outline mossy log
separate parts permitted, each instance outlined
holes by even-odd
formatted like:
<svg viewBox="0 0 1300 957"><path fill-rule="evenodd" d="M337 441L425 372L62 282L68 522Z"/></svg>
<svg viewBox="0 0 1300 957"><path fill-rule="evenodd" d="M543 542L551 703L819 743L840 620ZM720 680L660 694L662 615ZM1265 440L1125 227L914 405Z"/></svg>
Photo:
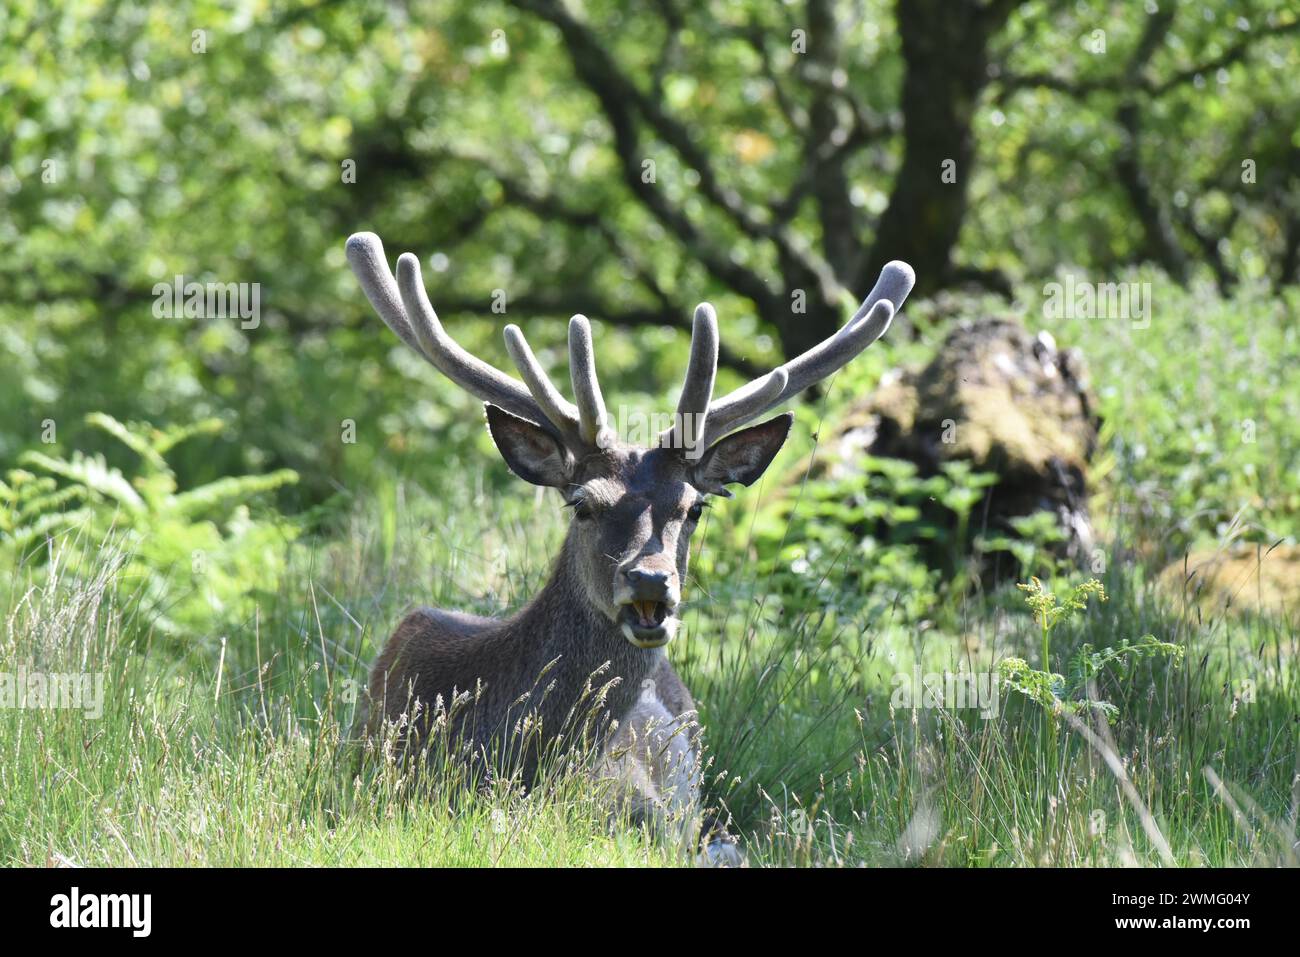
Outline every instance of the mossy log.
<svg viewBox="0 0 1300 957"><path fill-rule="evenodd" d="M960 460L997 477L971 515L971 535L1014 534L1014 519L1046 511L1054 516L1061 532L1060 555L1086 562L1094 544L1088 512L1088 470L1097 445L1100 424L1082 356L1075 350L1059 350L1049 333L1033 334L1015 320L992 318L962 321L952 328L932 361L922 368L897 372L852 410L831 442L831 458L838 476L862 453L911 461L923 476L937 474L945 463ZM1010 574L1015 569L1004 561L997 572Z"/></svg>

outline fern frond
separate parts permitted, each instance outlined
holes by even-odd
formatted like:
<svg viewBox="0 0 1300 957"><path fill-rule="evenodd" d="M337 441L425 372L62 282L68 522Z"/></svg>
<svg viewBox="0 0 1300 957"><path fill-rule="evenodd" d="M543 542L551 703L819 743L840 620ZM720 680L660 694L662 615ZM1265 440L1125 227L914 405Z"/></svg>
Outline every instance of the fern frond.
<svg viewBox="0 0 1300 957"><path fill-rule="evenodd" d="M28 451L19 456L21 462L36 466L46 471L77 483L95 493L112 499L133 513L139 514L145 510L145 503L129 482L118 469L108 467L102 456L89 457L75 451L71 460L58 459L38 452Z"/></svg>
<svg viewBox="0 0 1300 957"><path fill-rule="evenodd" d="M221 418L211 417L191 424L171 426L165 430L157 432L153 439L153 446L159 454L164 455L179 444L193 437L201 435L216 435L224 431L226 424Z"/></svg>
<svg viewBox="0 0 1300 957"><path fill-rule="evenodd" d="M0 480L0 499L11 502L16 502L32 492L33 484L48 484L51 489L57 484L51 477L39 477L33 473L23 469L13 468L6 473L7 481Z"/></svg>
<svg viewBox="0 0 1300 957"><path fill-rule="evenodd" d="M173 509L182 516L190 517L209 509L224 501L232 499L246 499L262 492L275 490L285 485L297 483L299 476L294 470L281 469L264 475L249 475L223 478L174 496L171 504Z"/></svg>
<svg viewBox="0 0 1300 957"><path fill-rule="evenodd" d="M85 419L86 423L109 434L136 453L151 469L171 474L171 471L159 450L155 446L144 434L125 425L110 415L100 412L94 412L87 415Z"/></svg>
<svg viewBox="0 0 1300 957"><path fill-rule="evenodd" d="M70 502L85 495L85 489L79 486L70 486L62 489L45 491L39 494L28 496L18 503L15 511L19 521L29 521L37 516L60 511Z"/></svg>
<svg viewBox="0 0 1300 957"><path fill-rule="evenodd" d="M21 549L35 541L67 528L71 528L91 520L94 515L93 509L83 508L67 512L52 512L43 514L30 524L18 527L0 537L0 540L10 543Z"/></svg>

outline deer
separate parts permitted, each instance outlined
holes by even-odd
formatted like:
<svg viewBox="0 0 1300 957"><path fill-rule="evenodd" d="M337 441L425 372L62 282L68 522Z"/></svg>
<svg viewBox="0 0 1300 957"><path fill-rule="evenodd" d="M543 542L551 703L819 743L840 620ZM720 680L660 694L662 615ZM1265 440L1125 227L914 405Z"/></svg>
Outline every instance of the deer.
<svg viewBox="0 0 1300 957"><path fill-rule="evenodd" d="M474 706L457 711L454 731L471 760L497 772L518 774L524 788L535 779L543 755L580 748L596 756L599 775L615 782L616 804L653 831L675 819L708 864L740 863L736 840L700 809L702 736L694 700L665 653L679 630L691 538L712 498L732 497L729 485L750 486L763 475L788 437L794 417L789 411L749 424L837 371L883 335L916 282L912 268L899 260L886 264L870 294L843 327L808 351L720 398L713 395L719 355L718 321L713 306L702 302L694 312L685 376L671 424L644 446L623 442L612 427L597 376L590 322L576 314L567 325L572 403L559 392L515 323L504 326L505 349L520 375L518 379L466 351L445 330L428 298L417 255L404 252L391 272L380 238L372 232L357 232L346 241L346 258L370 304L393 333L452 382L483 402L488 433L510 472L526 482L557 491L572 516L548 580L520 609L505 617L482 617L451 609L419 607L402 618L373 663L351 737L373 742L385 727L404 727L402 753L417 754L429 745L431 716L472 691ZM575 710L587 706L600 714L581 735L573 732ZM532 730L525 746L510 739L524 723Z"/></svg>

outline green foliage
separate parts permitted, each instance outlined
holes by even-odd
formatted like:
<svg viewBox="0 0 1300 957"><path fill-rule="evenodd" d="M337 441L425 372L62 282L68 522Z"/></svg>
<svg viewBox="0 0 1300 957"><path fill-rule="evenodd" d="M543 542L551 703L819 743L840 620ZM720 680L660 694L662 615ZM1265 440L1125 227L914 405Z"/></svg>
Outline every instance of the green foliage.
<svg viewBox="0 0 1300 957"><path fill-rule="evenodd" d="M106 414L89 414L87 423L112 437L135 455L139 470L130 478L100 455L75 451L67 458L29 450L20 457L23 465L47 474L40 477L24 468L9 471L7 483L0 483L0 550L15 558L40 559L45 548L32 549L54 537L71 537L77 545L72 561L81 565L101 542L111 541L130 556L120 575L162 633L178 636L203 634L216 622L234 621L252 609L251 591L273 583L287 547L296 535L295 524L276 515L254 520L248 507L251 500L297 481L294 471L279 470L265 474L226 477L182 491L166 456L187 439L217 435L226 427L218 418L160 430L143 423L124 425Z"/></svg>
<svg viewBox="0 0 1300 957"><path fill-rule="evenodd" d="M1120 525L1156 567L1178 560L1189 549L1234 538L1266 545L1300 535L1300 389L1286 387L1300 362L1300 288L1291 287L1275 294L1259 286L1246 286L1230 297L1218 296L1204 286L1182 289L1145 270L1125 277L1133 282L1151 282L1152 319L1149 329L1118 320L1070 320L1047 326L1060 341L1077 344L1090 365L1103 422L1102 451L1094 470L1102 494L1093 513Z"/></svg>
<svg viewBox="0 0 1300 957"><path fill-rule="evenodd" d="M7 543L12 547L20 547L37 538L53 534L60 529L76 525L90 516L90 510L68 508L82 498L82 488L77 486L60 487L56 478L48 476L40 477L24 469L11 469L7 474L7 481L0 480L0 547Z"/></svg>
<svg viewBox="0 0 1300 957"><path fill-rule="evenodd" d="M0 860L6 863L681 863L629 831L607 832L590 792L566 789L551 804L498 794L457 808L413 807L385 791L340 794L329 756L355 682L412 601L500 614L536 591L564 529L557 509L518 490L483 432L481 406L415 357L375 319L343 262L342 238L364 227L423 257L431 300L465 347L506 369L500 324L523 322L542 362L563 377L567 315L593 313L607 398L638 410L670 410L683 366L690 304L713 300L732 356L763 369L781 358L780 324L719 274L809 285L773 248L778 233L823 253L836 218L869 244L905 154L898 94L907 68L891 3L841 4L845 85L826 101L825 75L786 52L799 4L687 5L674 43L657 5L570 4L642 91L699 140L721 189L763 214L752 235L710 193L706 176L635 108L638 147L658 163L654 193L722 252L708 264L628 187L611 129L565 55L563 34L508 2L369 1L249 14L237 5L13 1L0 10L0 187L6 210L0 226L0 565L9 570L0 657L102 669L112 690L104 725L66 714L0 713ZM1099 708L1114 716L1120 753L1183 863L1260 863L1265 830L1246 831L1199 777L1206 766L1249 789L1265 815L1287 819L1294 764L1294 630L1272 620L1202 624L1166 617L1143 583L1190 545L1300 536L1300 292L1263 280L1295 236L1294 122L1300 83L1295 37L1264 35L1292 13L1285 0L1172 5L1177 19L1133 84L1113 82L1152 20L1141 4L1020 4L989 47L999 77L970 101L976 150L955 264L1001 269L1028 324L1083 352L1104 420L1094 503L1112 601L1081 614L1100 589L1056 598L1032 582L1042 660L1001 627L1006 594L971 588L966 546L1011 553L1024 576L1066 574L1050 557L1056 526L1046 514L1017 521L1015 537L980 532L974 520L989 479L957 464L930 478L899 462L865 459L841 474L807 471L818 441L887 368L927 357L953 317L1007 308L986 298L914 297L888 337L841 372L816 402L801 398L789 447L765 483L712 510L698 538L685 637L670 650L702 708L720 794L760 863L899 863L899 839L926 808L941 829L923 859L950 864L1104 864L1155 859L1069 734L1046 749L1017 714L975 724L953 714L895 722L886 707L891 679L906 668L989 667L1044 711ZM1043 284L1070 268L1088 280L1151 283L1151 323L1047 316ZM261 323L153 315L154 283L187 280L261 283ZM1133 154L1191 260L1186 287L1146 265L1153 239L1115 165ZM811 108L856 151L806 149L799 131ZM808 177L811 157L845 158L834 177ZM841 178L853 201L824 207L817 195ZM1157 664L1187 652L1203 664L1172 676ZM1096 56L1079 42L1104 28L1110 53ZM1089 822L1098 807L1120 824L1098 837ZM1118 111L1140 93L1138 136ZM488 311L496 288L508 291L508 316ZM111 797L93 808L72 779ZM190 51L196 24L207 30L207 53ZM1258 182L1241 181L1243 158L1258 165ZM723 368L719 393L741 381ZM58 446L37 436L56 423Z"/></svg>
<svg viewBox="0 0 1300 957"><path fill-rule="evenodd" d="M925 617L949 591L960 595L967 586L963 557L970 545L970 513L995 477L971 470L965 462L947 463L939 474L923 478L911 462L864 455L823 477L794 482L785 495L770 502L743 531L761 554L757 574L772 582L795 608L834 606L848 615L881 602L901 602L907 619Z"/></svg>
<svg viewBox="0 0 1300 957"><path fill-rule="evenodd" d="M1093 710L1100 711L1112 719L1119 717L1119 710L1110 702L1085 696L1095 687L1095 680L1112 668L1123 674L1124 667L1134 661L1145 658L1167 657L1179 662L1184 649L1181 645L1157 640L1150 634L1133 641L1122 639L1116 644L1097 649L1085 642L1072 658L1068 676L1034 669L1022 658L1010 657L999 662L999 675L1006 687L1029 698L1052 715Z"/></svg>
<svg viewBox="0 0 1300 957"><path fill-rule="evenodd" d="M1090 579L1074 587L1064 601L1059 601L1055 594L1047 590L1039 579L1035 577L1028 583L1018 583L1016 587L1025 592L1025 602L1031 610L1044 635L1048 636L1058 624L1085 610L1090 596L1096 596L1101 602L1107 600L1103 584L1095 579ZM1048 663L1045 653L1044 664Z"/></svg>
<svg viewBox="0 0 1300 957"><path fill-rule="evenodd" d="M1020 583L1016 586L1025 593L1025 600L1041 630L1042 642L1042 668L1033 670L1023 658L1009 656L998 663L999 675L1005 686L1035 702L1052 715L1091 710L1101 711L1111 718L1118 717L1118 709L1107 701L1086 697L1094 693L1098 677L1109 669L1120 669L1137 658L1170 657L1176 662L1181 660L1184 649L1182 645L1158 640L1148 634L1135 641L1124 638L1116 644L1098 648L1084 642L1071 659L1068 677L1050 671L1051 633L1061 624L1087 610L1089 597L1107 601L1104 587L1100 581L1091 579L1073 587L1064 600L1060 600L1035 577L1028 583Z"/></svg>
<svg viewBox="0 0 1300 957"><path fill-rule="evenodd" d="M99 721L73 711L0 711L0 749L14 758L0 769L0 859L13 864L69 863L110 865L683 864L682 856L628 827L609 825L596 790L571 780L542 795L523 797L497 790L441 801L410 801L394 767L359 782L333 765L338 736L349 726L366 666L412 599L497 614L523 601L542 577L566 522L556 503L485 491L473 475L435 494L410 486L360 504L337 536L294 551L276 589L259 594L257 626L230 631L225 646L201 644L188 656L162 645L134 654L153 626L134 604L111 546L74 576L57 556L50 575L28 565L0 578L0 604L9 609L0 636L0 659L104 674L105 702ZM751 575L734 592L690 602L684 635L669 653L697 699L714 763L709 771L755 866L928 863L958 866L1110 865L1158 861L1114 783L1069 733L1060 744L1060 775L1046 773L1042 740L1014 708L990 720L947 712L894 718L888 708L890 679L905 663L910 638L877 619L860 623L873 637L849 662L833 657L853 633L814 616L774 617L764 603L768 583ZM1288 741L1298 692L1296 669L1273 667L1290 649L1291 633L1281 625L1232 623L1182 633L1191 654L1216 653L1203 668L1151 671L1107 694L1125 718L1111 729L1128 773L1161 825L1179 864L1221 866L1286 862L1288 852L1268 822L1240 822L1201 776L1206 765L1246 794L1285 834L1294 766ZM1136 574L1110 573L1105 606L1061 624L1054 641L1069 653L1112 645L1108 635L1143 624L1163 632L1181 627L1175 619L1152 619ZM987 649L1007 638L986 608L970 607L971 625ZM955 667L953 635L940 634L927 646L933 663ZM65 787L69 775L112 797L87 816L85 790ZM935 824L930 844L903 842L921 811ZM704 550L717 546L716 528L705 532ZM1234 689L1252 681L1249 701ZM971 662L985 668L988 650Z"/></svg>
<svg viewBox="0 0 1300 957"><path fill-rule="evenodd" d="M0 130L0 184L7 218L0 235L0 351L7 359L0 395L0 462L11 463L48 416L66 428L65 444L91 452L103 438L77 425L89 411L104 410L125 421L181 422L218 414L231 424L230 440L179 452L170 460L185 484L285 466L299 470L305 503L378 481L385 468L414 476L472 453L481 430L480 408L398 344L371 313L343 261L342 239L355 228L376 228L397 251L446 256L444 270L427 272L431 298L451 331L476 353L508 366L490 296L501 287L546 361L562 359L563 319L581 308L599 323L627 314L688 319L691 304L708 297L724 319L727 345L760 368L781 356L773 325L672 236L622 181L615 139L564 53L559 32L511 3L421 0L404 9L374 0L248 15L219 5L14 1L0 11ZM978 157L969 172L971 200L956 259L1023 277L1031 307L1062 262L1108 281L1146 252L1142 224L1113 171L1129 139L1114 117L1123 85L1108 84L1149 21L1143 5L1089 1L1064 7L1020 3L989 50L1004 77L1053 73L1099 85L1083 98L1040 86L986 89L972 106ZM1155 192L1178 221L1191 220L1246 282L1270 268L1261 248L1285 242L1291 127L1300 93L1296 43L1266 34L1288 11L1285 0L1178 7L1177 20L1150 65L1151 77L1177 76L1248 39L1258 45L1209 75L1189 74L1142 113L1141 157ZM828 218L803 191L809 159L797 122L824 93L788 45L801 11L749 0L720 10L686 5L677 44L656 5L598 2L581 10L636 85L697 135L723 185L765 212L793 195L788 232L817 249ZM1236 415L1214 415L1188 373L1106 330L1085 351L1128 349L1121 378L1100 384L1133 432L1120 451L1143 471L1144 505L1179 523L1210 502L1169 501L1148 486L1162 465L1196 467L1207 441L1226 449L1244 417L1257 420L1262 443L1296 409L1279 389L1279 407L1253 416L1233 394L1241 376L1285 375L1296 338L1279 320L1259 329L1253 366L1236 349L1222 368L1223 336L1249 340L1257 330L1226 319L1211 297L1160 291L1151 337L1184 342L1179 361L1198 368ZM843 210L864 243L890 196L902 153L898 96L906 67L892 3L875 0L836 11L855 27L843 47L843 123L852 99L881 135L830 122L829 128L867 145L845 159L853 203ZM640 120L642 156L657 159L657 190L736 264L771 278L786 272L768 240L745 234L703 194L693 167ZM683 332L656 325L610 347L612 329L598 328L603 374L667 408L682 366ZM156 318L153 285L174 278L262 284L263 318L255 329L222 318ZM1241 470L1212 450L1224 511L1271 479L1300 473L1292 453L1279 457L1260 445L1257 487L1244 489ZM1104 28L1111 54L1094 56L1079 39ZM1167 388L1129 389L1156 376L1184 398L1156 407ZM1259 183L1240 184L1241 158L1257 161ZM1182 164L1160 162L1168 141L1184 146ZM338 440L343 419L357 423L356 444ZM206 53L191 52L196 23L206 31ZM661 70L647 50L671 51Z"/></svg>
<svg viewBox="0 0 1300 957"><path fill-rule="evenodd" d="M1009 553L1019 565L1019 577L1028 577L1034 570L1048 575L1064 568L1065 562L1053 547L1065 540L1058 517L1053 512L1042 510L1027 516L1018 516L1009 520L1014 535L1002 534L981 535L976 538L976 547L981 554L990 555L999 552Z"/></svg>

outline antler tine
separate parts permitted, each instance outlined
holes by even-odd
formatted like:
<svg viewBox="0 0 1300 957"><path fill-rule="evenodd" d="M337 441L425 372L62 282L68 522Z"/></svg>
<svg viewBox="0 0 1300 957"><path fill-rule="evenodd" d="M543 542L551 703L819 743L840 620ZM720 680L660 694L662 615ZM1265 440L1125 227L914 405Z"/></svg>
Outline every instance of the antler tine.
<svg viewBox="0 0 1300 957"><path fill-rule="evenodd" d="M348 261L368 300L387 326L415 352L428 359L408 321L397 286L387 262L382 242L376 234L369 232L358 232L348 238L345 249Z"/></svg>
<svg viewBox="0 0 1300 957"><path fill-rule="evenodd" d="M386 324L409 346L454 382L478 398L493 403L510 412L555 430L562 428L559 424L551 422L523 384L465 351L444 331L429 301L423 285L418 259L409 252L399 257L396 281L388 266L382 242L373 232L359 232L349 237L346 244L347 258L369 301Z"/></svg>
<svg viewBox="0 0 1300 957"><path fill-rule="evenodd" d="M504 330L506 348L533 397L551 422L564 431L566 439L577 440L581 438L579 410L561 395L534 355L521 329L516 324L508 324Z"/></svg>
<svg viewBox="0 0 1300 957"><path fill-rule="evenodd" d="M678 448L691 452L698 448L704 436L716 375L719 349L719 338L716 314L710 303L701 303L695 310L693 322L690 355L673 425L660 436L660 446L668 448Z"/></svg>
<svg viewBox="0 0 1300 957"><path fill-rule="evenodd" d="M580 436L585 443L603 448L610 438L606 433L606 408L597 378L590 325L585 316L575 315L570 320L569 331L570 375L578 412Z"/></svg>
<svg viewBox="0 0 1300 957"><path fill-rule="evenodd" d="M707 441L711 442L785 401L805 388L828 377L879 338L887 328L894 314L892 302L881 300L872 306L865 318L852 319L833 336L770 373L762 382L763 388L750 390L753 385L731 393L710 412L707 429ZM772 380L778 371L785 376L778 389Z"/></svg>
<svg viewBox="0 0 1300 957"><path fill-rule="evenodd" d="M787 387L789 375L785 367L779 367L727 395L727 406L720 408L715 404L708 414L702 444L706 446L744 423L752 420L781 402Z"/></svg>
<svg viewBox="0 0 1300 957"><path fill-rule="evenodd" d="M426 358L450 379L479 399L492 403L516 415L558 431L561 425L551 422L523 384L463 349L444 330L428 298L423 282L418 258L409 252L399 257L397 265L397 286L410 324Z"/></svg>
<svg viewBox="0 0 1300 957"><path fill-rule="evenodd" d="M915 283L915 273L909 265L900 261L890 261L883 269L875 286L851 319L835 334L761 379L740 388L714 402L708 413L706 441L711 442L817 382L833 374L882 336ZM785 372L786 381L777 388L774 377L777 372Z"/></svg>

